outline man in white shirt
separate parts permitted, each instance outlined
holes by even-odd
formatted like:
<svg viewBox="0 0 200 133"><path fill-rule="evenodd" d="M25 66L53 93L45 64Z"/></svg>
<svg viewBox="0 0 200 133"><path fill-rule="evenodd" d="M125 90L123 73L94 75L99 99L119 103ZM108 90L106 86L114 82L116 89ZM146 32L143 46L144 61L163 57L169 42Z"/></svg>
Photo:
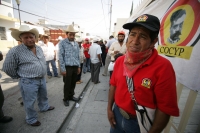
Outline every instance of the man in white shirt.
<svg viewBox="0 0 200 133"><path fill-rule="evenodd" d="M102 53L100 45L98 43L99 39L98 38L94 38L93 41L93 43L90 47L88 53L90 55L91 63L91 75L92 83L93 81L95 85L96 84L100 83L99 78L100 68L102 63L101 54Z"/></svg>
<svg viewBox="0 0 200 133"><path fill-rule="evenodd" d="M105 64L104 73L101 75L106 76L107 76L108 70L108 66L111 61L111 55L110 57L109 52L106 57ZM106 49L109 49L111 45L115 42L116 42L116 40L112 35L108 38L111 39L107 42L106 47Z"/></svg>
<svg viewBox="0 0 200 133"><path fill-rule="evenodd" d="M63 39L60 35L57 40L58 40L58 42L55 47L56 57L56 59L58 63L58 69L60 75L61 73L61 72L59 60L59 44L62 39L63 41Z"/></svg>
<svg viewBox="0 0 200 133"><path fill-rule="evenodd" d="M47 72L48 78L51 78L52 76L52 72L51 74L49 64L50 62L53 70L54 76L55 77L61 78L60 77L59 75L58 77L58 74L55 61L56 59L56 55L55 48L53 43L49 42L49 36L45 34L45 35L42 36L42 38L43 42L41 43L39 43L39 44L43 51L46 61L47 68Z"/></svg>
<svg viewBox="0 0 200 133"><path fill-rule="evenodd" d="M126 50L126 45L124 41L125 37L125 32L121 31L119 31L118 34L118 42L116 42L112 43L112 44L109 49L108 52L109 53L111 57L111 61L112 61L116 60L114 58L115 55L119 53L124 54L125 54Z"/></svg>

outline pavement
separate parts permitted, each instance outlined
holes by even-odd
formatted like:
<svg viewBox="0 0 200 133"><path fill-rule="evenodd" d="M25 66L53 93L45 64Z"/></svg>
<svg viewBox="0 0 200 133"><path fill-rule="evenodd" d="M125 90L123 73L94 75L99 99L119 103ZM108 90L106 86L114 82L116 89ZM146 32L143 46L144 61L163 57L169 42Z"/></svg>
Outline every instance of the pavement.
<svg viewBox="0 0 200 133"><path fill-rule="evenodd" d="M80 107L76 109L76 111L68 125L64 133L109 133L110 129L110 125L107 118L107 104L108 100L109 82L109 76L102 76L100 73L100 79L101 83L97 84L92 84L94 83L89 84L89 87L85 94L83 99L81 102ZM103 68L101 68L101 72L103 72Z"/></svg>
<svg viewBox="0 0 200 133"><path fill-rule="evenodd" d="M19 80L15 79L14 80L7 76L4 72L0 71L1 75L2 73L2 77L0 80L1 85L4 95L5 99L3 107L4 115L10 116L13 117L13 121L9 123L4 124L0 122L0 132L3 133L56 133L65 121L72 110L75 106L75 102L71 101L70 102L70 106L66 107L63 103L63 79L54 77L50 79L47 78L47 89L49 104L50 106L54 106L55 108L54 110L46 112L40 112L38 108L37 103L35 103L35 108L38 112L38 119L41 123L42 124L38 127L33 127L29 125L25 122L25 112L24 108L17 99L21 97L21 94L18 85L18 81ZM90 81L90 77L91 77L90 73L85 73L87 74L82 74L82 79L83 83L79 84L76 85L75 92L75 97L80 97L82 94L86 86ZM3 61L1 61L0 64L0 68L2 68Z"/></svg>
<svg viewBox="0 0 200 133"><path fill-rule="evenodd" d="M40 112L38 108L37 103L35 103L35 108L38 114L38 119L41 123L41 125L37 127L33 127L27 124L25 120L25 112L24 108L20 103L19 99L21 95L19 88L17 79L12 79L3 72L1 70L2 77L0 80L1 85L4 95L5 99L3 109L5 115L13 117L13 121L9 123L4 124L0 122L0 133L61 133L104 133L109 132L110 126L107 119L106 111L108 95L109 83L109 76L105 77L101 75L103 70L103 66L101 69L100 78L101 83L95 85L95 84L90 81L91 76L90 73L82 74L82 79L83 83L76 85L75 92L75 97L85 96L80 100L78 109L75 107L76 103L70 100L70 106L66 107L63 103L63 82L62 77L60 78L53 77L50 79L46 78L47 80L47 89L49 104L50 106L54 106L55 108L54 110L46 112ZM73 111L75 112L66 126L67 127L63 126L69 118ZM2 68L3 60L0 63L0 69ZM85 89L87 86L87 92Z"/></svg>

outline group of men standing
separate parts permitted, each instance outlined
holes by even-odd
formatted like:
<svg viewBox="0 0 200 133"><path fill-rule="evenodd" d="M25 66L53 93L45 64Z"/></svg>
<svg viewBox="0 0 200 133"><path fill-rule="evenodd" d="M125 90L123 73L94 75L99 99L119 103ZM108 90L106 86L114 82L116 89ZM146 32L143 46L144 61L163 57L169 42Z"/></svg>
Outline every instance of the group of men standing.
<svg viewBox="0 0 200 133"><path fill-rule="evenodd" d="M138 133L142 132L139 124L139 120L136 113L138 109L136 105L140 105L148 108L155 109L154 116L151 127L145 132L154 133L160 133L168 123L170 116L179 116L179 111L177 103L176 88L176 82L175 73L171 64L168 60L158 55L157 51L154 47L157 41L160 28L160 23L158 18L152 15L147 14L143 14L133 21L133 22L123 25L123 28L129 30L128 39L129 40L125 41L125 32L118 32L118 40L115 40L113 36L110 36L110 40L107 42L106 47L108 49L108 53L106 57L104 73L101 75L106 76L107 74L109 62L114 61L114 56L120 53L125 55L118 58L115 64L112 76L110 81L110 85L107 110L108 118L111 126L110 133L121 133L125 132ZM45 60L45 51L42 51L42 48L36 45L35 42L39 34L37 29L31 29L27 26L22 25L18 30L12 30L11 35L17 40L21 40L22 44L11 49L8 53L4 62L2 70L7 74L14 79L20 78L19 84L23 100L26 113L26 122L33 126L38 126L41 124L37 119L37 114L34 108L34 104L37 98L40 111L49 111L54 109L54 107L49 105L47 95L45 74L46 76L46 61L50 62L55 59L55 56ZM63 101L65 106L69 106L69 100L78 101L79 98L74 97L74 91L77 81L81 82L80 75L82 69L81 67L83 64L83 73L87 72L91 72L91 79L95 84L100 83L99 78L100 68L102 64L102 47L100 46L101 42L98 38L93 38L93 44L89 45L89 41L87 38L81 47L81 40L75 41L75 35L77 31L75 31L72 25L69 25L65 31L68 37L59 42L58 50L59 52L59 60L61 75L63 75L64 89L64 96ZM48 39L44 36L43 40L45 45L47 43L49 48L52 44L48 43ZM48 76L52 76L51 72L47 72ZM54 76L57 77L57 74L54 70ZM79 54L84 52L84 54ZM7 117L10 120L12 119Z"/></svg>
<svg viewBox="0 0 200 133"><path fill-rule="evenodd" d="M32 29L26 25L21 25L19 29L12 30L11 34L14 39L21 41L21 44L12 48L7 54L4 62L2 70L13 79L19 79L19 85L21 93L26 114L26 122L32 126L39 126L42 124L38 121L36 109L35 111L34 106L37 99L40 111L43 112L53 110L54 108L53 106L49 106L47 95L46 82L46 71L48 78L55 77L59 77L56 66L55 60L59 60L60 69L60 73L63 77L64 87L63 91L64 95L63 101L65 106L69 106L69 100L77 101L80 99L73 96L75 93L74 90L77 82L81 82L81 73L82 69L81 66L84 66L84 72L91 72L93 78L94 83L99 83L99 79L97 75L100 71L100 67L102 62L101 57L101 48L98 43L100 41L97 39L93 39L93 45L89 44L89 41L86 37L84 45L81 44L82 40L75 40L75 35L77 31L75 31L72 25L69 25L65 31L67 38L61 40L58 45L56 50L53 43L49 42L49 36L43 34L37 46L36 43L39 37L39 33L38 30L34 28ZM1 115L0 121L4 122L8 122L12 120L11 116L6 118L1 110L2 117ZM49 64L52 64L53 74L50 71ZM98 49L97 53L94 53L95 49ZM58 59L55 58L57 54Z"/></svg>
<svg viewBox="0 0 200 133"><path fill-rule="evenodd" d="M56 70L55 61L56 54L53 44L49 42L48 36L44 35L42 37L42 42L38 42L40 46L36 45L36 42L39 37L39 33L37 29L33 28L33 29L26 25L21 25L19 29L12 30L11 33L12 37L17 40L21 40L21 44L12 48L7 54L4 62L2 70L13 79L19 79L19 85L21 93L26 114L26 122L32 126L39 126L42 124L38 121L36 109L35 111L34 106L37 99L40 111L43 112L53 110L54 108L53 106L49 106L47 95L46 82L46 71L49 78L51 78L52 74L48 68L48 64L51 63L53 68L54 77L58 77L57 68ZM69 26L65 32L68 36L68 38L62 40L59 44L59 62L61 70L61 74L63 75L64 87L64 97L63 101L66 106L69 106L69 100L77 101L79 99L74 97L74 91L78 74L80 73L79 50L79 46L74 39L76 31L74 31L73 27ZM4 122L8 122L13 119L9 117L5 117L2 112L1 115L0 121Z"/></svg>

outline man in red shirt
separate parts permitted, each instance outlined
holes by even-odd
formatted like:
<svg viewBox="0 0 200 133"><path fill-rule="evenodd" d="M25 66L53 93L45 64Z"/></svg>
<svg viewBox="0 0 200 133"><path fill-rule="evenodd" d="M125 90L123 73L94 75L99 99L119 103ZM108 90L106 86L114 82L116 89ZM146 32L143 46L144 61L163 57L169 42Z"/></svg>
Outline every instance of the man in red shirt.
<svg viewBox="0 0 200 133"><path fill-rule="evenodd" d="M159 56L156 49L154 49L154 46L158 40L158 35L160 27L160 23L158 18L154 16L148 14L144 14L136 19L131 23L127 23L122 27L129 30L128 41L126 45L127 47L127 51L125 55L118 58L115 64L114 69L110 83L111 84L109 92L108 107L107 106L108 119L111 125L110 133L121 133L125 132L136 133L140 133L140 129L138 123L134 106L130 93L127 86L126 77L132 78L133 82L134 90L134 96L138 104L149 108L156 109L154 118L153 123L148 133L160 133L164 129L167 124L169 120L170 116L179 116L179 111L177 103L176 82L175 73L171 64L166 58ZM114 109L112 109L114 103Z"/></svg>
<svg viewBox="0 0 200 133"><path fill-rule="evenodd" d="M86 58L86 60L83 65L83 71L84 75L86 72L90 72L90 63L91 63L90 59L90 55L88 53L89 49L91 45L89 42L89 40L87 37L85 40L85 43L82 45L84 49L84 54Z"/></svg>

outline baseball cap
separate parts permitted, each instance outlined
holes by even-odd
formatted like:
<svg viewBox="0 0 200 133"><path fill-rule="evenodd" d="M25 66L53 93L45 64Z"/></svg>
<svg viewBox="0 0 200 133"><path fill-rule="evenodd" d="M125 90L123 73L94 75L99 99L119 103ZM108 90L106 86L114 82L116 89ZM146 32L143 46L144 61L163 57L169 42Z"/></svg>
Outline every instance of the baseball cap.
<svg viewBox="0 0 200 133"><path fill-rule="evenodd" d="M125 35L125 32L124 31L120 31L119 30L118 35Z"/></svg>
<svg viewBox="0 0 200 133"><path fill-rule="evenodd" d="M79 38L75 41L78 42L82 42L82 40L83 39Z"/></svg>
<svg viewBox="0 0 200 133"><path fill-rule="evenodd" d="M127 23L123 25L123 28L126 29L130 30L135 26L142 26L150 30L151 31L155 32L159 32L160 28L160 23L159 19L155 16L147 14L144 14L142 15L137 18L131 23Z"/></svg>
<svg viewBox="0 0 200 133"><path fill-rule="evenodd" d="M85 41L89 41L89 39L87 38L85 38Z"/></svg>
<svg viewBox="0 0 200 133"><path fill-rule="evenodd" d="M99 38L95 37L93 38L93 42L98 42L99 40Z"/></svg>

